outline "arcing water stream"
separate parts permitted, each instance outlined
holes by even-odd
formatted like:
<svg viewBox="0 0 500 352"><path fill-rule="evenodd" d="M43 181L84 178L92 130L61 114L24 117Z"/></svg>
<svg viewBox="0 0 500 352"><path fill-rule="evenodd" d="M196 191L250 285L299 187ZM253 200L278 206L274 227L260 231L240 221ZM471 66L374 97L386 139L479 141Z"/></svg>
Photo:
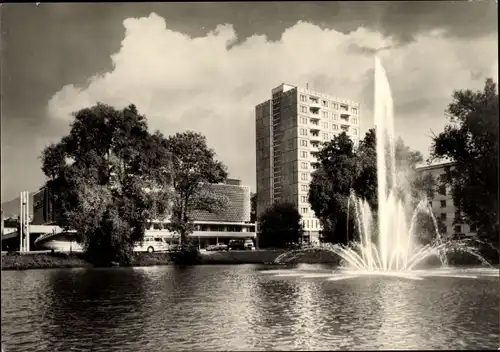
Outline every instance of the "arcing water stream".
<svg viewBox="0 0 500 352"><path fill-rule="evenodd" d="M378 183L378 197L377 228L373 229L373 214L366 200L359 199L352 193L348 201L353 205L358 239L347 246L339 245L321 245L323 249L333 252L342 258L345 265L351 275L373 274L394 275L402 276L411 271L428 258L434 256L438 258L443 265L447 265L447 254L453 251L466 252L476 257L484 264L488 264L472 244L473 240L469 239L456 240L441 237L438 230L436 220L426 199L422 200L414 210L409 225L407 221L406 203L396 195L401 192L406 195L405 199L409 199L409 191L402 184L398 184L398 171L396 167L395 152L394 123L393 103L391 89L384 69L379 59L375 57L375 73L374 120L376 128L377 173ZM416 235L416 224L417 214L427 213L432 218L436 232L436 237L432 243L423 246L418 243ZM286 253L277 258L276 263L286 261L309 250L300 250ZM378 242L374 242L373 238L378 238Z"/></svg>

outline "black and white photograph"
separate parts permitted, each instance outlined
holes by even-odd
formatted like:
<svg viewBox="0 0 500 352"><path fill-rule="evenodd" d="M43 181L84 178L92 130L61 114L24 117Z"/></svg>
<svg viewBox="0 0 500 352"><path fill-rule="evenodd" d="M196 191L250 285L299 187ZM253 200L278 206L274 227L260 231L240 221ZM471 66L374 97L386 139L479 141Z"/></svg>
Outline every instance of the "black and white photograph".
<svg viewBox="0 0 500 352"><path fill-rule="evenodd" d="M1 208L1 352L313 351L355 350L500 350L498 7L496 0L443 1L293 1L0 3Z"/></svg>

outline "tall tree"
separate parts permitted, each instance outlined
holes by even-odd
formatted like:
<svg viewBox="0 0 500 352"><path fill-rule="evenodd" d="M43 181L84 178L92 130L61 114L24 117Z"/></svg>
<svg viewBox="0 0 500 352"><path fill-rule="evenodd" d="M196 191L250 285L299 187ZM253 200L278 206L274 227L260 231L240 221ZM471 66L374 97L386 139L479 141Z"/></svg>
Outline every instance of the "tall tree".
<svg viewBox="0 0 500 352"><path fill-rule="evenodd" d="M260 244L263 247L286 248L294 243L298 243L303 233L303 228L300 214L293 203L284 202L280 202L274 204L270 207L261 215L260 220L261 231Z"/></svg>
<svg viewBox="0 0 500 352"><path fill-rule="evenodd" d="M440 134L434 137L431 152L431 159L446 159L456 162L453 167L447 169L447 182L451 185L453 200L459 215L463 215L464 219L457 219L458 222L464 220L470 224L476 225L479 238L499 248L498 195L498 154L499 150L498 133L499 122L497 86L492 79L487 79L483 90L475 92L468 90L458 90L453 93L453 98L446 111L450 122Z"/></svg>
<svg viewBox="0 0 500 352"><path fill-rule="evenodd" d="M320 220L323 228L322 235L322 240L327 242L340 243L347 243L347 237L346 228L348 197L362 171L359 160L356 155L353 143L344 131L322 147L318 154L318 169L313 172L309 190L308 198L312 209ZM370 177L365 174L364 177Z"/></svg>
<svg viewBox="0 0 500 352"><path fill-rule="evenodd" d="M113 261L124 263L129 261L134 243L143 239L146 221L164 213L168 207L170 171L170 160L162 135L158 133L151 135L148 131L146 118L138 113L137 109L132 105L119 111L110 106L98 104L92 107L83 109L74 114L75 119L71 125L69 134L62 138L60 142L48 146L42 153L42 170L48 178L47 185L54 197L54 202L57 209L55 222L62 228L77 230L79 240L82 244L89 259L97 265L106 265Z"/></svg>
<svg viewBox="0 0 500 352"><path fill-rule="evenodd" d="M349 198L351 191L368 202L373 211L377 211L378 204L377 183L376 138L375 129L370 129L365 136L358 148L354 150L352 141L344 132L324 145L318 156L318 168L312 175L309 194L309 201L313 210L322 223L323 231L323 241L335 243L346 243L352 239L355 228L353 218L348 216ZM402 187L397 191L400 196L406 195L408 189L414 198L406 200L416 206L416 199L420 200L424 194L431 194L434 185L428 177L419 176L415 171L416 164L423 160L422 155L406 146L402 140L398 139L395 144L396 170L398 170L398 184Z"/></svg>
<svg viewBox="0 0 500 352"><path fill-rule="evenodd" d="M227 199L223 198L212 192L210 187L203 187L208 183L219 183L225 181L227 177L226 167L223 163L215 159L215 152L207 146L206 137L198 133L188 131L170 136L166 142L172 158L174 199L172 207L170 230L180 234L181 244L186 245L188 236L193 230L192 214L196 211L207 211L213 213L223 211L227 205Z"/></svg>

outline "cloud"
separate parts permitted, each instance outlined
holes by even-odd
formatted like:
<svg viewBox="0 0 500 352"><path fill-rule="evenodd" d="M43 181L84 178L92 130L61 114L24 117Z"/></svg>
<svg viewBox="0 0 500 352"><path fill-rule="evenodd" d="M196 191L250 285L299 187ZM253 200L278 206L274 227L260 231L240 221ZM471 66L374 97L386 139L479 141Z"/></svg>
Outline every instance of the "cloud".
<svg viewBox="0 0 500 352"><path fill-rule="evenodd" d="M373 59L371 53L379 51L389 77L396 106L396 131L414 148L426 151L429 144L427 135L430 129L439 132L445 123L443 113L454 89L465 88L481 88L486 77L498 77L497 35L468 41L450 38L441 30L416 35L413 42L399 45L391 38L364 28L345 34L302 21L285 30L279 41L270 41L265 36L255 35L239 41L231 24L222 24L204 36L195 38L170 30L162 17L152 13L148 17L127 19L123 22L125 33L120 50L111 56L114 70L91 78L85 87L77 87L71 84L65 86L51 98L48 104L49 115L54 118L68 120L72 112L100 101L120 107L133 103L147 116L151 129L158 129L167 134L188 129L199 131L206 135L209 143L228 166L231 175L242 178L245 183L255 186L255 142L254 105L270 98L270 90L284 82L305 86L346 99L360 101L362 105L362 132L372 127L373 83L372 79Z"/></svg>

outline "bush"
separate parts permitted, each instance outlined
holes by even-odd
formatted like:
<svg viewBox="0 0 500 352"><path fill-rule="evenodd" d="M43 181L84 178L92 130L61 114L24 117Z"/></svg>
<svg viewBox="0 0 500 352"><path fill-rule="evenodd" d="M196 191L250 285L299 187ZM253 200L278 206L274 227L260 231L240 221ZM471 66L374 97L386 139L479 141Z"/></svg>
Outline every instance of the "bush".
<svg viewBox="0 0 500 352"><path fill-rule="evenodd" d="M188 244L182 245L178 251L172 253L172 259L174 264L181 265L194 265L202 263L202 258L196 242L190 241Z"/></svg>

